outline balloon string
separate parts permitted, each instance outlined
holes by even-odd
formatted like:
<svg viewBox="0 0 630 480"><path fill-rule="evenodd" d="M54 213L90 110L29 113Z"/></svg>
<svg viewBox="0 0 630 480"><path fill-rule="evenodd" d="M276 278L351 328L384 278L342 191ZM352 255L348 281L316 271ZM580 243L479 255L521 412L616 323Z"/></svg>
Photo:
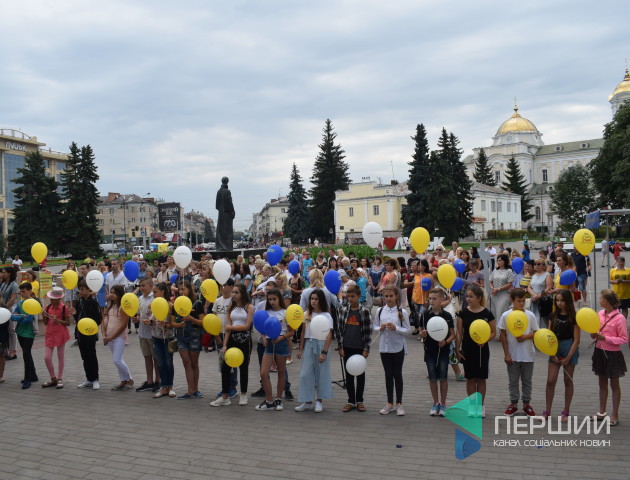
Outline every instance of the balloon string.
<svg viewBox="0 0 630 480"><path fill-rule="evenodd" d="M377 335L372 341L370 345L374 344L374 343L379 337L382 331L379 331L379 333Z"/></svg>

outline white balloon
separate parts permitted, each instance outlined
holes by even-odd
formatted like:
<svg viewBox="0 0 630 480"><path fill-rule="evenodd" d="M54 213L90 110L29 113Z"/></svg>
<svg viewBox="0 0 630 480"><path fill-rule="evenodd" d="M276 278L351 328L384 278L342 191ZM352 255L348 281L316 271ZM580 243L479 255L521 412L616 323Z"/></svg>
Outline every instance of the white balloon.
<svg viewBox="0 0 630 480"><path fill-rule="evenodd" d="M329 320L326 316L322 315L317 315L311 320L310 325L310 332L312 337L318 340L325 340L330 330L330 324Z"/></svg>
<svg viewBox="0 0 630 480"><path fill-rule="evenodd" d="M104 276L100 271L96 270L92 270L87 274L85 279L88 286L93 292L98 292L102 288L104 281Z"/></svg>
<svg viewBox="0 0 630 480"><path fill-rule="evenodd" d="M229 263L225 260L222 259L215 262L213 266L213 271L214 277L222 286L226 283L230 276L231 272L231 267Z"/></svg>
<svg viewBox="0 0 630 480"><path fill-rule="evenodd" d="M448 335L448 325L445 319L436 315L428 320L426 329L429 336L438 342L444 340Z"/></svg>
<svg viewBox="0 0 630 480"><path fill-rule="evenodd" d="M366 370L367 366L367 361L364 356L359 354L355 354L348 359L346 363L346 369L347 373L354 376L358 376L363 374Z"/></svg>
<svg viewBox="0 0 630 480"><path fill-rule="evenodd" d="M363 238L367 245L375 249L382 240L383 236L383 232L382 228L378 223L374 222L369 222L364 225L362 230L362 234Z"/></svg>
<svg viewBox="0 0 630 480"><path fill-rule="evenodd" d="M177 267L182 268L186 268L190 263L192 259L192 252L188 247L184 246L180 246L173 252L173 258Z"/></svg>
<svg viewBox="0 0 630 480"><path fill-rule="evenodd" d="M9 321L11 317L11 313L8 309L4 308L0 308L0 324L3 324Z"/></svg>

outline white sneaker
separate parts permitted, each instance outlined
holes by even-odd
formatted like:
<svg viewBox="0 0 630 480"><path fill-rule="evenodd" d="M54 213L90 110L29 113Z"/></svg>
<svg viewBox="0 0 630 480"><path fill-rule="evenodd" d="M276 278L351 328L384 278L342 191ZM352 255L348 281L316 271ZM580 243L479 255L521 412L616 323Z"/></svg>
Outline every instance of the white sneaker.
<svg viewBox="0 0 630 480"><path fill-rule="evenodd" d="M396 408L396 415L399 416L403 416L405 415L405 411L402 405L398 405Z"/></svg>
<svg viewBox="0 0 630 480"><path fill-rule="evenodd" d="M318 401L315 402L314 412L316 413L320 413L323 411L323 407L322 402Z"/></svg>
<svg viewBox="0 0 630 480"><path fill-rule="evenodd" d="M430 416L437 416L440 410L440 404L438 403L434 403L430 411Z"/></svg>
<svg viewBox="0 0 630 480"><path fill-rule="evenodd" d="M77 386L77 388L88 388L93 387L93 382L87 381L85 381Z"/></svg>
<svg viewBox="0 0 630 480"><path fill-rule="evenodd" d="M215 400L211 402L210 401L210 405L214 407L227 406L231 405L231 400L228 398L224 399L223 397L220 397Z"/></svg>
<svg viewBox="0 0 630 480"><path fill-rule="evenodd" d="M314 407L313 403L307 403L305 402L300 405L295 407L294 409L296 412L300 412L308 410L312 410L315 408Z"/></svg>
<svg viewBox="0 0 630 480"><path fill-rule="evenodd" d="M485 418L486 414L485 406L482 406L482 415L481 413L482 418Z"/></svg>
<svg viewBox="0 0 630 480"><path fill-rule="evenodd" d="M391 412L396 410L396 408L394 405L390 405L386 404L385 407L382 408L379 413L382 415L385 415L390 413Z"/></svg>
<svg viewBox="0 0 630 480"><path fill-rule="evenodd" d="M245 392L245 394L241 393L240 396L239 400L239 404L240 406L247 405L248 403L248 396Z"/></svg>
<svg viewBox="0 0 630 480"><path fill-rule="evenodd" d="M98 381L94 381L93 383L92 381L92 389L95 390L99 390L101 387L99 382Z"/></svg>

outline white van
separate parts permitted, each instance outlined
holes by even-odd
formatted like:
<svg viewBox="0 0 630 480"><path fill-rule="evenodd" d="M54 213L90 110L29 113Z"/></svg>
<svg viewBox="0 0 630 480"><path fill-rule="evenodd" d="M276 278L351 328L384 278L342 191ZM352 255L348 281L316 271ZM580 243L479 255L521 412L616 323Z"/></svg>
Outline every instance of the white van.
<svg viewBox="0 0 630 480"><path fill-rule="evenodd" d="M120 248L117 244L113 243L108 243L110 244L100 244L99 247L107 254L111 253L115 253L117 254L119 252Z"/></svg>

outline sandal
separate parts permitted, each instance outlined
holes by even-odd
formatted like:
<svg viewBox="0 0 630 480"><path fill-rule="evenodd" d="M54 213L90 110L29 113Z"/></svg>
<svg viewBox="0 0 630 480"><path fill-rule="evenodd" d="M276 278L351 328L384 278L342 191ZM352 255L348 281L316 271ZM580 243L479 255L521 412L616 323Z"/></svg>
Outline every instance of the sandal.
<svg viewBox="0 0 630 480"><path fill-rule="evenodd" d="M57 384L58 383L56 379L54 380L50 380L52 381L42 383L41 387L44 388L55 387Z"/></svg>
<svg viewBox="0 0 630 480"><path fill-rule="evenodd" d="M123 385L123 390L131 390L134 384L134 381L132 380L128 381L127 380L124 386Z"/></svg>
<svg viewBox="0 0 630 480"><path fill-rule="evenodd" d="M348 403L342 408L343 413L344 412L348 412L355 408L355 405Z"/></svg>
<svg viewBox="0 0 630 480"><path fill-rule="evenodd" d="M58 380L56 385L56 389L62 389L64 386L61 380Z"/></svg>
<svg viewBox="0 0 630 480"><path fill-rule="evenodd" d="M602 413L598 412L597 413L591 416L590 419L595 420L600 420L604 419L607 415L607 412Z"/></svg>
<svg viewBox="0 0 630 480"><path fill-rule="evenodd" d="M569 412L567 411L562 411L561 414L561 422L563 423L567 423L568 421L569 416Z"/></svg>
<svg viewBox="0 0 630 480"><path fill-rule="evenodd" d="M545 410L544 412L543 410L542 417L546 419L550 416L550 412Z"/></svg>
<svg viewBox="0 0 630 480"><path fill-rule="evenodd" d="M116 386L111 388L111 391L123 391L125 388L126 384L124 382Z"/></svg>
<svg viewBox="0 0 630 480"><path fill-rule="evenodd" d="M365 412L366 410L366 408L364 404L362 403L357 403L356 407L359 412Z"/></svg>

